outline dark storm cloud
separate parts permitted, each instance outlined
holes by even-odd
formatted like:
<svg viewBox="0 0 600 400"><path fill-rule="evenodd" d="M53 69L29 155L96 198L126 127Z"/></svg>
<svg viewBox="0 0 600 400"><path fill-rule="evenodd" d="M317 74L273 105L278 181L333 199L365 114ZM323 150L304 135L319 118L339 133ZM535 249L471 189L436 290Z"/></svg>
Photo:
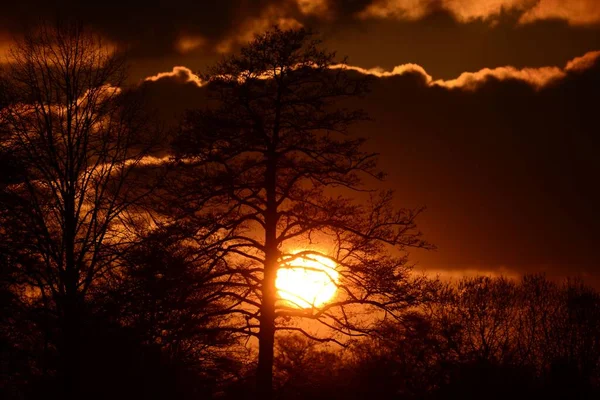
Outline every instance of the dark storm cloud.
<svg viewBox="0 0 600 400"><path fill-rule="evenodd" d="M539 21L523 25L519 23L519 13L507 13L499 17L494 24L480 19L460 23L447 11L439 11L416 20L368 19L349 25L341 25L327 32L327 44L340 54L348 55L353 64L368 67L378 66L389 69L397 65L412 62L423 66L431 74L439 78L453 78L465 71L474 71L483 68L510 65L517 67L534 66L562 65L570 59L590 51L600 49L600 29L596 26L571 26L565 21L557 20Z"/></svg>
<svg viewBox="0 0 600 400"><path fill-rule="evenodd" d="M131 45L134 55L147 56L163 56L174 51L178 40L183 35L199 35L210 40L219 40L235 29L244 20L260 16L266 8L280 6L285 0L228 0L214 1L180 0L173 2L164 2L152 0L142 2L130 0L117 1L113 0L99 2L65 1L51 2L33 0L35 1L10 2L4 5L0 18L1 26L6 30L17 33L29 25L38 23L42 20L75 19L91 25L116 43Z"/></svg>
<svg viewBox="0 0 600 400"><path fill-rule="evenodd" d="M451 89L441 86L427 86L413 77L404 75L385 78L377 82L370 100L365 104L377 122L371 127L366 127L374 145L382 154L383 167L390 172L390 181L405 201L413 205L426 204L429 208L422 220L422 225L431 240L440 247L437 253L419 255L424 266L437 269L466 269L495 270L506 268L518 271L544 271L561 275L588 273L600 281L600 257L597 251L600 235L597 227L600 222L598 177L600 173L600 159L597 153L600 144L597 105L600 100L600 66L596 57L592 68L586 69L571 68L564 77L538 89L519 77L487 75L475 90Z"/></svg>
<svg viewBox="0 0 600 400"><path fill-rule="evenodd" d="M149 110L154 114L158 115L165 125L165 129L170 132L177 128L179 122L187 109L192 109L205 106L207 102L206 94L206 90L202 87L200 79L190 70L184 67L176 67L170 72L160 73L143 81L139 87L144 93Z"/></svg>
<svg viewBox="0 0 600 400"><path fill-rule="evenodd" d="M520 69L504 68L478 71L453 80L437 81L418 65L406 65L391 71L354 69L377 76L370 94L359 104L374 118L374 122L357 127L357 133L368 137L371 148L381 153L381 166L390 174L386 184L397 190L399 205L415 207L425 205L429 208L419 222L427 237L440 248L435 252L413 254L413 259L430 270L522 273L543 271L558 276L587 274L590 282L600 283L600 254L596 251L600 241L599 178L600 174L598 105L600 101L600 53L589 53L561 67ZM166 103L171 116L182 115L184 109L198 107L204 102L205 87L199 87L187 70L180 69L143 84L157 101Z"/></svg>
<svg viewBox="0 0 600 400"><path fill-rule="evenodd" d="M26 26L45 20L75 18L92 25L110 40L128 49L133 57L132 72L134 80L170 69L175 65L185 65L199 69L238 47L273 24L289 27L307 26L322 32L327 45L342 55L348 55L352 63L364 67L378 66L387 68L411 62L421 65L438 78L452 78L463 72L504 65L527 66L560 65L577 55L600 48L600 3L595 0L572 0L567 3L553 0L281 0L242 0L200 1L182 0L170 3L151 1L142 3L131 0L96 2L67 1L53 2L33 0L5 4L0 19L0 48L4 48L11 34L18 34Z"/></svg>

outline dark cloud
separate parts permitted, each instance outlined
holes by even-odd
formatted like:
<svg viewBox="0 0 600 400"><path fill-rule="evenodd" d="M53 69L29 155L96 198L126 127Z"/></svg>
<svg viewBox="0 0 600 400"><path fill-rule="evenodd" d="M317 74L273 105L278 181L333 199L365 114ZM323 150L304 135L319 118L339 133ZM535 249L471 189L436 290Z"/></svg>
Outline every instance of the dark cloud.
<svg viewBox="0 0 600 400"><path fill-rule="evenodd" d="M458 76L462 72L507 65L518 67L529 66L560 65L577 55L600 48L600 25L592 21L600 15L596 0L576 0L566 7L560 1L548 0L460 0L241 0L201 1L181 0L168 5L155 1L141 3L131 0L96 2L64 1L52 2L32 0L5 4L0 17L0 42L6 43L8 37L41 20L76 19L92 25L110 40L128 50L133 58L132 73L134 80L170 69L175 65L185 65L199 69L219 58L224 53L234 51L256 33L263 31L275 23L287 27L307 26L322 32L328 46L349 57L352 63L364 67L381 67L389 69L396 65L412 62L423 66L434 76L445 79ZM416 11L375 15L365 14L367 10L379 7L383 4L394 4Z"/></svg>
<svg viewBox="0 0 600 400"><path fill-rule="evenodd" d="M328 4L329 4L331 9L335 12L338 17L354 18L356 15L366 9L372 2L372 0L329 0Z"/></svg>
<svg viewBox="0 0 600 400"><path fill-rule="evenodd" d="M586 52L600 49L600 31L599 27L579 26L570 26L567 22L558 20L540 21L525 25L518 24L519 14L509 13L499 17L493 25L488 21L476 20L460 23L449 13L440 11L416 20L397 21L392 19L378 20L372 19L346 25L339 25L327 32L327 44L341 55L348 55L352 64L367 67L377 66L390 69L399 64L414 63L421 65L431 74L437 78L449 79L458 76L463 72L509 65L517 67L534 67L562 65L571 59Z"/></svg>
<svg viewBox="0 0 600 400"><path fill-rule="evenodd" d="M413 205L425 204L430 208L421 223L430 239L440 247L437 253L419 255L424 266L437 269L468 269L495 270L506 268L518 271L544 271L563 275L587 272L600 281L600 256L597 251L600 235L596 227L600 222L598 177L600 173L600 160L595 152L600 143L596 106L600 99L600 66L596 60L594 67L586 70L570 70L565 77L538 90L522 79L489 75L475 90L449 89L439 86L427 87L406 76L395 76L378 80L367 106L377 122L367 128L375 147L381 151L384 168L390 172L390 181L405 201Z"/></svg>
<svg viewBox="0 0 600 400"><path fill-rule="evenodd" d="M600 101L600 65L597 53L591 53L560 68L549 68L558 75L540 86L528 77L546 69L520 70L477 72L477 84L451 85L446 81L436 81L417 65L407 65L390 72L357 70L378 76L369 95L359 103L375 120L357 127L356 132L369 138L369 147L381 153L382 168L390 174L386 184L397 190L399 205L415 207L425 205L429 208L420 221L428 239L438 246L438 251L413 254L422 266L435 271L467 271L515 273L544 271L552 275L587 274L589 280L600 283L600 256L598 252L600 216L600 189L598 185L600 162L597 152L600 144L597 105ZM172 73L157 80L143 83L156 100L167 103L172 111L203 105L205 89L190 81L187 73Z"/></svg>
<svg viewBox="0 0 600 400"><path fill-rule="evenodd" d="M525 24L533 21L549 19L563 19L572 25L584 25L600 23L600 5L597 0L571 0L567 1L561 0L373 0L365 9L361 11L359 17L364 18L405 19L419 19L433 11L442 10L449 12L459 21L468 21L476 19L494 20L505 12L514 12L519 14L519 22Z"/></svg>
<svg viewBox="0 0 600 400"><path fill-rule="evenodd" d="M145 106L151 115L157 117L161 124L164 125L165 139L162 148L168 147L169 137L176 131L179 123L188 109L204 107L207 103L206 91L203 87L200 78L187 68L179 66L173 68L172 72L165 72L146 78L135 90L141 91L145 99Z"/></svg>
<svg viewBox="0 0 600 400"><path fill-rule="evenodd" d="M28 26L39 23L41 20L74 19L91 25L115 42L132 46L133 55L146 56L163 56L174 51L176 43L181 36L197 34L212 40L220 40L246 19L259 17L266 8L283 4L285 0L238 0L204 1L180 0L167 5L160 1L151 0L143 2L128 0L109 0L101 2L61 1L53 2L32 0L21 2L11 2L4 5L0 19L3 28L17 33Z"/></svg>

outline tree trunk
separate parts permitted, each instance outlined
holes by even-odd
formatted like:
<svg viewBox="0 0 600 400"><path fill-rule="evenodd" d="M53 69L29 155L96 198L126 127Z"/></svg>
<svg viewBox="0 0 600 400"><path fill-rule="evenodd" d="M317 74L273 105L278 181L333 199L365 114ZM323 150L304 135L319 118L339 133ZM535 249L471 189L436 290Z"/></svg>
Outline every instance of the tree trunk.
<svg viewBox="0 0 600 400"><path fill-rule="evenodd" d="M63 327L63 348L62 352L64 381L64 393L66 399L77 399L79 391L79 378L80 336L78 310L75 298L68 298L65 305Z"/></svg>
<svg viewBox="0 0 600 400"><path fill-rule="evenodd" d="M80 317L79 291L78 287L79 279L79 275L76 264L75 255L76 229L77 219L75 215L75 189L70 189L65 197L64 226L63 238L65 249L65 265L64 284L65 292L63 302L63 347L62 351L64 382L64 390L65 398L70 399L77 399L79 395L80 342L81 338L80 326L81 322Z"/></svg>
<svg viewBox="0 0 600 400"><path fill-rule="evenodd" d="M259 341L259 350L257 376L257 388L258 398L262 400L270 400L273 396L273 370L274 348L275 324L275 305L276 291L275 287L276 267L276 258L269 261L269 256L265 266L265 277L263 283L263 296L261 310Z"/></svg>
<svg viewBox="0 0 600 400"><path fill-rule="evenodd" d="M275 323L275 304L277 295L275 283L277 274L279 253L277 241L277 231L278 217L276 196L277 161L274 150L270 152L267 162L265 177L266 197L265 230L265 254L264 273L262 285L262 295L259 340L259 351L257 375L257 390L258 398L262 400L271 400L273 396L273 370Z"/></svg>

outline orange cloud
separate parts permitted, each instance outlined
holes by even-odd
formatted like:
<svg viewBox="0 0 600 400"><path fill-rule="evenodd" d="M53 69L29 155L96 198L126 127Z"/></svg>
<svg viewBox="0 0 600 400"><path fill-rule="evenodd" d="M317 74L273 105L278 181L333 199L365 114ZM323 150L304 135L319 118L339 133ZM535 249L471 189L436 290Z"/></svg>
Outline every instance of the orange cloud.
<svg viewBox="0 0 600 400"><path fill-rule="evenodd" d="M401 75L413 73L421 74L423 77L426 84L429 84L433 82L433 78L428 74L424 68L419 65L410 63L394 67L390 72L378 67L367 69L360 67L341 64L338 64L331 67L333 69L337 69L344 68L348 70L356 71L364 75L369 75L381 78Z"/></svg>
<svg viewBox="0 0 600 400"><path fill-rule="evenodd" d="M600 23L600 0L541 0L532 8L527 11L522 17L522 22L529 22L542 19L549 19L556 18L563 19L574 25L581 25L596 24Z"/></svg>
<svg viewBox="0 0 600 400"><path fill-rule="evenodd" d="M506 66L491 69L487 68L474 72L465 72L455 79L445 80L434 80L432 76L428 74L424 68L419 65L410 63L397 66L390 70L385 70L381 68L364 68L356 66L341 64L333 65L331 69L339 69L343 68L363 74L383 78L412 74L421 75L424 84L431 87L436 86L451 89L459 89L471 91L477 89L491 79L500 80L514 80L526 83L536 89L540 89L548 85L565 78L569 73L587 70L594 66L600 58L600 51L591 51L568 62L564 68L553 66L534 68L523 68L519 69L512 66ZM202 80L188 68L181 66L175 66L171 72L163 72L145 79L145 81L157 81L161 79L174 79L182 84L192 82L199 86L203 85Z"/></svg>
<svg viewBox="0 0 600 400"><path fill-rule="evenodd" d="M510 66L491 69L486 68L476 72L466 72L462 74L457 78L452 80L437 80L432 84L449 88L461 88L467 90L474 90L490 79L505 80L511 79L525 82L538 89L543 87L556 80L564 78L566 74L564 70L558 67L525 68L519 69Z"/></svg>
<svg viewBox="0 0 600 400"><path fill-rule="evenodd" d="M451 89L456 88L466 90L475 90L490 79L503 80L514 80L524 82L535 88L540 89L558 80L565 78L569 72L586 70L592 67L600 58L600 51L593 51L569 61L564 68L551 66L536 68L524 68L520 69L510 66L494 68L486 68L476 72L464 72L457 78L449 80L434 80L421 66L414 64L407 64L396 66L390 72L379 68L366 69L353 66L344 66L345 68L369 75L380 77L388 77L414 73L421 74L425 83L430 86L438 86ZM342 68L341 64L332 68Z"/></svg>
<svg viewBox="0 0 600 400"><path fill-rule="evenodd" d="M583 71L591 68L597 61L600 57L600 51L592 51L587 53L583 56L575 58L567 63L565 70L570 72L573 71Z"/></svg>
<svg viewBox="0 0 600 400"><path fill-rule="evenodd" d="M377 0L371 4L358 15L361 18L391 18L413 20L422 18L427 14L432 4L432 0Z"/></svg>
<svg viewBox="0 0 600 400"><path fill-rule="evenodd" d="M189 68L182 66L175 66L171 72L162 72L150 77L145 78L144 81L157 81L163 79L171 79L176 81L180 83L193 83L200 87L204 84L203 83L198 75L194 74Z"/></svg>
<svg viewBox="0 0 600 400"><path fill-rule="evenodd" d="M442 2L444 8L453 13L458 20L465 22L477 19L483 19L492 18L499 15L504 11L511 10L523 10L535 4L537 0L466 0L445 0Z"/></svg>
<svg viewBox="0 0 600 400"><path fill-rule="evenodd" d="M283 9L272 6L264 10L260 17L247 20L243 22L234 34L218 43L215 50L220 53L229 53L235 45L244 44L254 39L255 35L264 32L274 25L278 25L282 29L295 29L303 26L300 22L293 18L286 17Z"/></svg>
<svg viewBox="0 0 600 400"><path fill-rule="evenodd" d="M538 90L550 84L566 77L568 73L578 71L586 70L592 67L600 58L600 51L593 51L587 53L568 62L564 68L554 67L526 68L519 69L509 66L491 69L487 68L476 72L466 72L462 74L457 78L452 80L441 80L435 81L431 84L450 88L461 88L467 90L475 90L489 79L506 80L510 79L525 82Z"/></svg>
<svg viewBox="0 0 600 400"><path fill-rule="evenodd" d="M206 44L206 39L200 36L187 35L183 35L176 41L176 48L178 52L182 54L186 54L201 47Z"/></svg>
<svg viewBox="0 0 600 400"><path fill-rule="evenodd" d="M433 10L444 10L449 12L462 22L466 22L477 19L494 19L506 11L522 12L521 23L527 23L535 21L558 18L563 19L574 25L600 24L600 1L596 0L376 0L359 14L359 18L390 18L412 20L419 19L425 16Z"/></svg>
<svg viewBox="0 0 600 400"><path fill-rule="evenodd" d="M298 8L302 13L306 15L310 15L325 16L329 14L329 5L328 0L295 0Z"/></svg>

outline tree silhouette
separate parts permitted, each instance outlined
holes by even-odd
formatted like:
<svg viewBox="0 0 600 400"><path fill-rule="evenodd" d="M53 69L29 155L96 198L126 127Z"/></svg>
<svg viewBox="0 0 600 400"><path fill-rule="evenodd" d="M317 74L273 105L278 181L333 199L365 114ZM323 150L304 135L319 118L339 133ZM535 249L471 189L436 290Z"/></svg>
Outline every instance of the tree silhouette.
<svg viewBox="0 0 600 400"><path fill-rule="evenodd" d="M43 25L18 42L12 50L10 61L4 75L8 103L2 112L3 128L1 150L4 157L10 157L15 172L10 182L2 185L3 215L6 236L12 238L12 245L34 261L19 265L21 288L27 291L29 300L47 311L49 317L57 319L61 335L56 341L62 359L62 373L65 377L67 396L77 397L79 346L80 333L84 320L86 297L106 272L117 248L128 240L121 220L141 193L128 181L131 172L141 161L147 149L144 137L145 120L137 104L125 89L125 65L122 58L103 43L100 37L76 24Z"/></svg>
<svg viewBox="0 0 600 400"><path fill-rule="evenodd" d="M275 27L241 49L240 53L217 63L204 78L212 100L207 109L190 112L175 143L177 175L169 183L175 195L161 200L171 215L197 225L196 243L214 252L212 267L216 284L231 303L229 309L244 325L230 328L240 333L258 337L257 391L262 398L271 398L274 336L276 330L296 331L319 341L337 341L336 335L365 335L374 327L377 311L381 315L396 316L419 300L423 283L421 279L412 279L404 250L408 247L428 247L414 225L420 210L394 208L392 193L370 190L362 183L365 177L379 179L384 176L376 169L376 155L362 149L364 140L350 135L349 127L367 118L361 111L344 108L340 102L365 94L367 81L353 77L342 65L335 62L335 54L319 49L320 44L311 32L302 29L283 31ZM276 281L279 270L292 267L300 259L319 264L328 259L336 264L335 271L313 267L338 287L335 299L323 305L312 299L279 298ZM317 335L295 322L298 318L317 321L329 329L328 335ZM357 194L364 199L354 201Z"/></svg>
<svg viewBox="0 0 600 400"><path fill-rule="evenodd" d="M340 352L335 353L323 347L324 345L305 337L298 333L278 336L275 345L274 380L274 386L279 397L289 399L326 399L334 397L340 393L336 391L339 381L339 373L343 371Z"/></svg>
<svg viewBox="0 0 600 400"><path fill-rule="evenodd" d="M231 339L231 334L218 328L229 314L220 301L221 295L210 282L211 276L206 260L198 255L197 247L185 241L187 235L185 231L173 232L180 227L171 227L167 229L155 229L147 233L122 255L121 260L124 265L119 270L118 279L119 283L111 288L112 303L118 310L112 314L117 315L124 325L135 328L147 344L159 344L166 358L179 361L209 375L221 369L225 374L226 364L234 364L233 355L239 350Z"/></svg>

